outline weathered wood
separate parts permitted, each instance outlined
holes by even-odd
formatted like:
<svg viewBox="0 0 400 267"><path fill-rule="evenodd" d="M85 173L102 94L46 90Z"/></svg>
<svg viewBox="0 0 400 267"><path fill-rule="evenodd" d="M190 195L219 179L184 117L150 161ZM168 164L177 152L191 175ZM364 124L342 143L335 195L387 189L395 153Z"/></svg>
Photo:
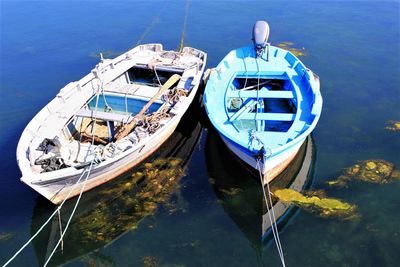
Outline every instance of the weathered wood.
<svg viewBox="0 0 400 267"><path fill-rule="evenodd" d="M104 138L99 137L95 135L88 134L84 132L81 133L83 139L82 142L86 141L90 141L91 143L92 139L95 143L99 143L103 145L109 144L108 143L108 141L103 139Z"/></svg>
<svg viewBox="0 0 400 267"><path fill-rule="evenodd" d="M76 114L77 117L89 118L94 119L108 121L112 121L124 123L125 122L130 122L131 119L129 115L123 114L119 114L107 112L104 112L97 110L98 111L86 109L80 109Z"/></svg>
<svg viewBox="0 0 400 267"><path fill-rule="evenodd" d="M137 119L140 119L155 101L167 90L180 80L181 76L177 74L174 74L168 79L156 94L150 100L142 109L137 115L135 115L133 120L122 128L122 130L117 133L115 137L116 142L117 141L121 139L127 135L133 130L137 123Z"/></svg>

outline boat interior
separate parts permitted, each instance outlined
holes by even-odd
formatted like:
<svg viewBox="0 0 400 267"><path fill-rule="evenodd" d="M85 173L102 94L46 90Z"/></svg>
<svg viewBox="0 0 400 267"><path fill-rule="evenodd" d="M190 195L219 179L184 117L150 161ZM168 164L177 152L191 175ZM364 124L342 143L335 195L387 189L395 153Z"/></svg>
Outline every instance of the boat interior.
<svg viewBox="0 0 400 267"><path fill-rule="evenodd" d="M240 148L244 148L248 151L258 152L263 146L273 150L279 150L302 134L308 131L319 116L322 103L319 92L319 84L313 73L304 66L291 52L272 46L268 46L268 51L258 57L253 46L248 46L230 51L216 68L214 74L210 76L205 92L204 100L207 112L213 124L227 139L231 140Z"/></svg>
<svg viewBox="0 0 400 267"><path fill-rule="evenodd" d="M47 172L71 166L78 168L83 167L94 158L102 160L113 157L119 153L125 151L144 139L148 137L164 126L168 121L176 115L182 98L187 97L195 85L193 79L203 65L201 59L195 55L188 55L189 63L192 67L188 67L187 61L180 65L174 52L169 51L164 53L169 58L174 57L175 62L155 65L138 63L116 78L103 86L101 93L92 95L75 115L71 118L63 129L58 133L54 139L44 139L41 145L43 150L35 151L31 158L31 165L36 172ZM117 140L117 136L129 123L136 123L134 129L122 140ZM161 88L174 74L178 74L181 78L172 84L164 93L160 94ZM144 110L145 111L139 120L134 122L135 115ZM56 157L63 160L49 163L49 159ZM181 59L188 61L180 54Z"/></svg>
<svg viewBox="0 0 400 267"><path fill-rule="evenodd" d="M226 109L228 120L239 133L257 132L257 136L263 140L269 147L274 147L277 145L283 145L292 140L310 126L315 116L311 112L313 101L313 93L309 84L304 84L301 78L297 81L290 80L286 73L280 76L275 75L271 77L265 76L260 77L248 76L240 73L234 77L225 97L226 103ZM309 89L300 91L299 85Z"/></svg>

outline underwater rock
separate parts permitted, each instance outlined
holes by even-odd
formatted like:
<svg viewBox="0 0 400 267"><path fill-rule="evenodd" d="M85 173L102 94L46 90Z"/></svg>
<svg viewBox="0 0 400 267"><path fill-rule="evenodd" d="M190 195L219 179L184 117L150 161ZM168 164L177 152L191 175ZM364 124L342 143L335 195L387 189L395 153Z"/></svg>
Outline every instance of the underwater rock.
<svg viewBox="0 0 400 267"><path fill-rule="evenodd" d="M305 208L318 213L324 217L338 216L343 217L347 217L355 215L356 206L342 201L334 198L321 198L317 196L306 196L292 189L279 189L274 191L274 195L282 201L287 203L294 204L300 207Z"/></svg>
<svg viewBox="0 0 400 267"><path fill-rule="evenodd" d="M158 259L152 256L145 256L142 258L143 262L143 266L146 267L156 267L160 266Z"/></svg>
<svg viewBox="0 0 400 267"><path fill-rule="evenodd" d="M400 131L400 121L388 121L386 124L388 125L384 128L387 130L392 131Z"/></svg>
<svg viewBox="0 0 400 267"><path fill-rule="evenodd" d="M111 256L101 254L99 251L97 251L86 255L82 258L83 264L84 262L86 266L91 267L107 267L116 266L116 264L114 260Z"/></svg>
<svg viewBox="0 0 400 267"><path fill-rule="evenodd" d="M0 241L6 241L12 239L14 236L15 235L11 233L1 232L0 233Z"/></svg>
<svg viewBox="0 0 400 267"><path fill-rule="evenodd" d="M397 170L395 170L394 164L383 160L364 160L366 161L361 161L354 165L344 170L342 175L341 175L335 180L326 182L328 185L342 187L347 186L347 184L350 180L354 179L372 183L376 183L383 184L390 182L395 179L400 179L400 172Z"/></svg>
<svg viewBox="0 0 400 267"><path fill-rule="evenodd" d="M276 46L289 51L294 55L297 57L302 57L306 55L306 51L304 47L300 48L293 47L294 43L292 42L282 42L276 45Z"/></svg>

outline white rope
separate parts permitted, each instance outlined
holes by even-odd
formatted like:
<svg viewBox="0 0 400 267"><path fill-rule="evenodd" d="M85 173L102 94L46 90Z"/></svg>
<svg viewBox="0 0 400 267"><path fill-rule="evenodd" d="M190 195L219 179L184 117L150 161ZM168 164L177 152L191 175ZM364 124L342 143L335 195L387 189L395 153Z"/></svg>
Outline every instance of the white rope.
<svg viewBox="0 0 400 267"><path fill-rule="evenodd" d="M11 261L15 259L16 255L17 257L25 247L32 242L32 241L44 228L51 220L54 216L61 208L69 197L72 192L75 188L78 183L79 183L85 172L85 170L84 170L78 180L68 193L66 198L64 200L57 208L49 217L46 221L32 237L15 253L3 266L4 267L8 265Z"/></svg>
<svg viewBox="0 0 400 267"><path fill-rule="evenodd" d="M162 85L160 81L159 77L157 73L156 66L154 66L154 71L158 82L161 87Z"/></svg>
<svg viewBox="0 0 400 267"><path fill-rule="evenodd" d="M242 89L246 88L248 80L248 72L246 62L246 58L244 57L243 59L245 71L246 74L245 81L244 85Z"/></svg>
<svg viewBox="0 0 400 267"><path fill-rule="evenodd" d="M184 47L184 41L186 32L187 22L188 15L189 1L191 0L186 0L185 3L184 17L183 26L178 50L180 51L178 52L182 52Z"/></svg>
<svg viewBox="0 0 400 267"><path fill-rule="evenodd" d="M151 31L161 20L160 18L163 12L166 8L168 1L165 1L164 5L163 6L152 20L151 22L144 31L137 41L135 46L139 45L143 40Z"/></svg>
<svg viewBox="0 0 400 267"><path fill-rule="evenodd" d="M61 233L63 232L61 219L60 210L58 210L58 215L59 225L60 231L61 245L61 249L63 252L63 241Z"/></svg>
<svg viewBox="0 0 400 267"><path fill-rule="evenodd" d="M128 101L127 101L129 90L130 92L130 86L127 86L127 89L125 95L125 113L128 114Z"/></svg>
<svg viewBox="0 0 400 267"><path fill-rule="evenodd" d="M79 196L76 202L73 210L68 220L64 230L61 235L56 245L53 249L50 255L43 266L47 266L47 265L51 259L55 252L58 247L62 241L65 234L68 229L69 225L80 201L84 189L86 185L86 183L91 172L94 160L94 158L93 158L90 165L83 185L81 188Z"/></svg>
<svg viewBox="0 0 400 267"><path fill-rule="evenodd" d="M267 186L269 199L271 207L272 215L274 224L273 225L277 234L277 238L280 249L282 255L283 261L284 261L284 258L283 251L280 239L279 232L277 226L277 222L273 206L272 202L272 198L271 196L272 194L269 186L269 182L268 181L266 182ZM266 180L268 179L266 176ZM264 194L265 197L265 192ZM265 191L265 189L263 190ZM284 266L284 262L283 263Z"/></svg>
<svg viewBox="0 0 400 267"><path fill-rule="evenodd" d="M263 193L263 196L267 207L267 211L269 219L271 224L271 228L274 238L274 239L278 252L282 265L282 266L286 267L285 262L284 255L282 247L280 240L279 233L277 226L276 219L273 206L271 195L271 192L269 187L269 183L270 182L266 181L269 197L269 203L268 201L265 190L264 186L263 177L260 164L258 158L256 161L256 166L259 172L260 180ZM271 215L272 212L272 217Z"/></svg>
<svg viewBox="0 0 400 267"><path fill-rule="evenodd" d="M46 267L49 262L60 244L61 243L66 232L67 231L74 214L75 213L81 198L88 179L90 175L93 166L94 160L95 162L96 157L94 156L91 161L88 171L83 184L81 188L79 196L71 213L64 230L61 235L56 245L53 249L51 253L43 266ZM95 110L94 115L94 121L91 133L92 137L92 141L91 144L93 147L94 143L94 129L96 125L96 115L98 108L100 90L98 90L97 93ZM100 85L103 93L104 93L102 86L103 85L103 81L99 78L100 82L101 81ZM94 153L95 149L91 152Z"/></svg>
<svg viewBox="0 0 400 267"><path fill-rule="evenodd" d="M49 217L45 222L29 240L2 266L4 267L8 265L10 263L22 252L25 247L29 245L51 220L61 209L64 204L69 198L71 194L79 183L87 170L84 168L81 175L80 176L77 181L72 187L69 191L67 195L62 202L56 209ZM75 206L73 211L71 215L73 215L81 197L84 188L86 184L87 178L89 177L93 163L95 159L95 157L93 157L90 163L90 168L89 166L88 174L85 179L85 181L81 189L80 195ZM70 216L70 218L64 231L61 235L61 236L54 250L57 248L61 241L69 225L69 223L72 218L72 216ZM97 108L98 108L99 94L100 91L98 91L97 94L95 114L96 116ZM94 138L93 131L94 133L95 122L92 128L92 147L94 143ZM54 253L54 251L53 252L50 256L45 264L46 265L47 263L51 258Z"/></svg>
<svg viewBox="0 0 400 267"><path fill-rule="evenodd" d="M285 267L285 262L284 255L282 247L280 240L279 233L277 226L276 218L273 206L269 184L268 177L265 177L267 186L269 199L269 204L267 199L264 184L263 173L260 164L260 159L256 159L256 166L259 172L260 180L264 198L267 208L268 215L271 225L272 232L274 237L274 239L279 255L283 267ZM257 86L257 105L255 117L256 129L258 128L258 124L256 119L258 114L259 106L259 102L260 72L257 57L255 58L256 62L258 75ZM265 166L264 154L263 157L263 162ZM272 212L272 217L271 215Z"/></svg>

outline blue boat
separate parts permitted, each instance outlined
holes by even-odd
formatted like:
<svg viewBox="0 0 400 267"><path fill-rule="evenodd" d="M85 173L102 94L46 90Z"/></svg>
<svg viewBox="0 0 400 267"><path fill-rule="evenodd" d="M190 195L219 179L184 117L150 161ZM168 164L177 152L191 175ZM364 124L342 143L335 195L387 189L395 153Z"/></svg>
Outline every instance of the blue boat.
<svg viewBox="0 0 400 267"><path fill-rule="evenodd" d="M307 137L314 129L320 117L323 102L321 97L319 77L309 69L294 55L289 51L270 45L267 41L269 34L269 27L266 21L256 21L253 30L253 45L248 46L233 50L211 71L205 90L203 101L210 120L229 149L248 165L257 170L263 175L264 183L270 182L288 166L295 156Z"/></svg>

